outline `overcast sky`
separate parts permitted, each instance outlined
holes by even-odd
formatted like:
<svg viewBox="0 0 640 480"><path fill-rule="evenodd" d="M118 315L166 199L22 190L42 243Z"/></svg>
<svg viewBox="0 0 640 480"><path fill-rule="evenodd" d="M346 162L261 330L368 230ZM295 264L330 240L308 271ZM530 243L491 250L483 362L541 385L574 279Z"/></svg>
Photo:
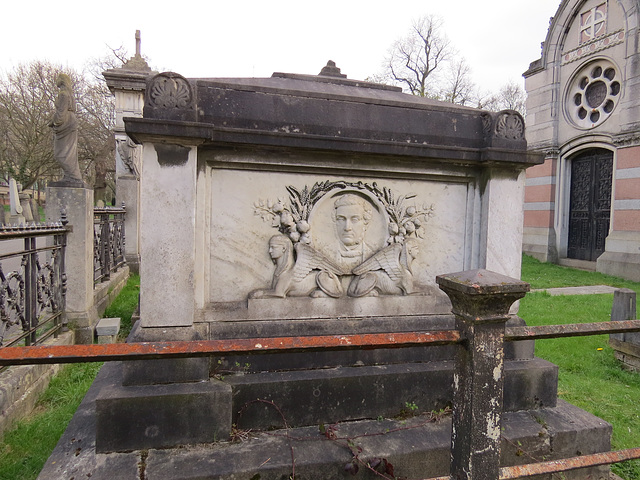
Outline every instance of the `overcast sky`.
<svg viewBox="0 0 640 480"><path fill-rule="evenodd" d="M131 55L135 52L134 30L141 29L142 51L154 69L174 71L188 77L268 77L275 71L292 73L317 74L330 58L350 79L363 79L380 71L382 61L391 44L409 30L412 20L426 14L442 16L445 31L453 44L470 65L475 83L484 90L496 90L510 80L519 82L530 62L540 57L540 44L545 38L550 19L555 13L560 0L413 0L393 1L329 0L311 2L302 0L184 1L147 0L73 1L10 0L3 2L0 32L0 71L5 72L19 64L39 59L81 69L90 58L107 55L110 47L125 46Z"/></svg>

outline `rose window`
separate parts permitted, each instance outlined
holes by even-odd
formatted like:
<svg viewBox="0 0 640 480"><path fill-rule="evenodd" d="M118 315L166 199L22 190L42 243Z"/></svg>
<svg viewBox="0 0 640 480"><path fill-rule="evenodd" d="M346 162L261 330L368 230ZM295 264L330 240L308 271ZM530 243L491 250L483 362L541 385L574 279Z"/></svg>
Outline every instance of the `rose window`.
<svg viewBox="0 0 640 480"><path fill-rule="evenodd" d="M569 117L576 126L587 129L595 127L605 121L615 108L619 100L621 88L620 77L614 65L607 61L600 61L586 66L577 73L571 83L568 91L565 105Z"/></svg>

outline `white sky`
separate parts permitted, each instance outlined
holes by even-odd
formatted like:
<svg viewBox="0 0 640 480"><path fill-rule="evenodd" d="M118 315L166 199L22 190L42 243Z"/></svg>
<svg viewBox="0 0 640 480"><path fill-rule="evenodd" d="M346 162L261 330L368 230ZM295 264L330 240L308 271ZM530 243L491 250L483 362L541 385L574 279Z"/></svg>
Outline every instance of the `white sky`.
<svg viewBox="0 0 640 480"><path fill-rule="evenodd" d="M426 14L440 15L444 21L444 29L455 47L471 66L473 79L481 89L494 91L509 80L519 81L530 62L540 57L540 43L545 39L550 17L554 15L561 0L410 0L394 1L328 0L311 2L303 0L204 0L196 1L136 0L84 1L68 0L11 0L3 2L0 32L0 72L6 72L19 64L38 59L81 69L89 58L107 55L109 47L125 46L132 56L135 51L134 32L141 29L143 55L147 56L152 67L161 71L171 70L188 77L268 77L275 71L316 75L330 58L350 79L363 79L379 71L386 52L394 41L407 33L413 19Z"/></svg>

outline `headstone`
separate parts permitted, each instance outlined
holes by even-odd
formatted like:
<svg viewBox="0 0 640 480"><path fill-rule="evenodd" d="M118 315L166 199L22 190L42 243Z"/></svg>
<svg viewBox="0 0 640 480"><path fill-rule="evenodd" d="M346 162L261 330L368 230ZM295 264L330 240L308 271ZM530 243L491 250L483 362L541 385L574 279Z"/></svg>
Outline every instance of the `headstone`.
<svg viewBox="0 0 640 480"><path fill-rule="evenodd" d="M20 225L25 223L25 218L23 214L23 208L21 204L19 196L19 192L17 183L15 179L11 178L9 187L10 199L10 214L9 223L13 225Z"/></svg>

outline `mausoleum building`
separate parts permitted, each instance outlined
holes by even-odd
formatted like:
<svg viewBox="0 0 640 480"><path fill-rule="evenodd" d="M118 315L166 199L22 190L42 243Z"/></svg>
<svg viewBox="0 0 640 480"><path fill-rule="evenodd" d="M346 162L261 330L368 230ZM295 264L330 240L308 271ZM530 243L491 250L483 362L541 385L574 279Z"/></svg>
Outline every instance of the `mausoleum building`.
<svg viewBox="0 0 640 480"><path fill-rule="evenodd" d="M526 178L523 250L541 260L561 263L570 259L601 272L640 281L640 53L638 28L640 0L563 0L551 21L539 60L534 61L524 75L527 94L527 139L529 149L544 156L544 163L528 169Z"/></svg>

